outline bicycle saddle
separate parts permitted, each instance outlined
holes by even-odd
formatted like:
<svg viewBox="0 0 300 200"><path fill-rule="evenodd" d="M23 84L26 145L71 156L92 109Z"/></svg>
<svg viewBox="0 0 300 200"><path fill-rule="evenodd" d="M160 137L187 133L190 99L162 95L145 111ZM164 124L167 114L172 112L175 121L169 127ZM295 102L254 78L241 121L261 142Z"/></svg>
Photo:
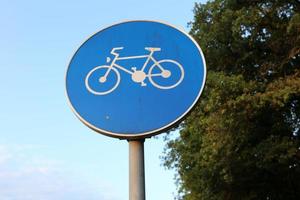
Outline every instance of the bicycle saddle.
<svg viewBox="0 0 300 200"><path fill-rule="evenodd" d="M145 50L150 51L160 51L161 49L162 48L150 47L145 47Z"/></svg>

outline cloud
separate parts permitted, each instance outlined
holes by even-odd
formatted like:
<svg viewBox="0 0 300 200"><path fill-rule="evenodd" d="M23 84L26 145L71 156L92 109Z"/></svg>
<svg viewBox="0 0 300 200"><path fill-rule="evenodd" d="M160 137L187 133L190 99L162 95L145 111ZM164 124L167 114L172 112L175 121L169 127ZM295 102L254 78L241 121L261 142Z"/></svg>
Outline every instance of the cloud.
<svg viewBox="0 0 300 200"><path fill-rule="evenodd" d="M12 156L7 150L5 147L6 146L0 145L0 165L8 161Z"/></svg>
<svg viewBox="0 0 300 200"><path fill-rule="evenodd" d="M112 195L113 193L113 189L102 183L89 182L73 172L69 172L68 167L62 162L54 159L50 159L45 157L41 157L41 153L37 155L31 152L40 152L46 147L40 147L28 145L0 145L0 199L3 200L71 200L116 200L116 197Z"/></svg>

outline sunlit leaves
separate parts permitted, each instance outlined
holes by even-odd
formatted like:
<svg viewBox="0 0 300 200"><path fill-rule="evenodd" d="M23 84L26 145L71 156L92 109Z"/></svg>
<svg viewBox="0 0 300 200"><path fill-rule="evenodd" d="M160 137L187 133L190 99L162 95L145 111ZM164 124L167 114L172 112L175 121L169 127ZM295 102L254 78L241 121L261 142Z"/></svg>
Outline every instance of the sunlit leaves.
<svg viewBox="0 0 300 200"><path fill-rule="evenodd" d="M227 200L286 199L293 200L300 199L300 80L300 5L299 1L283 0L272 1L240 0L215 0L202 4L195 4L195 19L191 24L191 33L203 49L209 70L206 85L198 105L181 126L180 137L174 140L170 140L166 148L164 161L167 167L176 168L178 172L177 181L179 188L179 194L178 198L186 200Z"/></svg>

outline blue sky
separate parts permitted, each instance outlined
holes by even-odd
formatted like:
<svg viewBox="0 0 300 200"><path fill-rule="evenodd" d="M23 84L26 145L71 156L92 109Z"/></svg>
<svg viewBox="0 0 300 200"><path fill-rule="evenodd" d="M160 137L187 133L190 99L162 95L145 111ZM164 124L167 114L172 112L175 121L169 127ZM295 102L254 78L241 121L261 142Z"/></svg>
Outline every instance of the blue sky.
<svg viewBox="0 0 300 200"><path fill-rule="evenodd" d="M38 1L30 0L28 1L2 1L0 11L0 75L1 79L0 116L0 199L7 200L68 200L123 200L128 199L128 146L127 142L97 134L85 126L77 119L68 106L65 94L64 81L65 72L69 61L76 50L89 36L110 24L126 20L143 19L164 21L188 31L187 24L193 17L192 9L195 1L156 0L148 1L140 0L106 1L101 0L69 1ZM174 182L174 172L165 170L160 159L164 147L163 134L155 139L148 139L145 144L146 180L146 187L147 199L172 199L176 190Z"/></svg>

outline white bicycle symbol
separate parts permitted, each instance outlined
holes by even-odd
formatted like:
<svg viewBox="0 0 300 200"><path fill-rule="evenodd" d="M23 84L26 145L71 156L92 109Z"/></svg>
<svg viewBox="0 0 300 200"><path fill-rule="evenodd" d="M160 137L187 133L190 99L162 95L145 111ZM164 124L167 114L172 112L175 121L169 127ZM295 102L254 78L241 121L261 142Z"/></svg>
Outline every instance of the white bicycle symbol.
<svg viewBox="0 0 300 200"><path fill-rule="evenodd" d="M149 55L144 55L124 57L119 57L119 53L114 52L117 50L121 50L125 47L116 47L111 50L111 54L115 56L110 65L106 65L98 66L89 71L85 79L85 85L88 91L96 95L105 95L110 93L114 91L118 86L120 82L120 74L119 69L131 75L132 82L133 81L142 85L140 86L146 86L145 79L148 78L151 84L155 87L161 89L170 89L174 88L179 85L182 81L184 77L184 70L181 64L174 60L168 59L161 60L157 61L153 56L153 52L162 50L160 48L150 47L146 47L145 50L149 51ZM98 74L100 70L104 75L101 75L98 79L98 83L97 88L106 83L107 82L107 78L111 72L115 74L116 78L115 83L111 84L107 90L107 87L104 91L100 91L93 89L90 85L90 77L97 71ZM140 58L147 58L141 70L137 70L136 67L133 67L129 70L118 64L116 64L116 61L123 60L136 59ZM179 71L180 75L176 79L171 81L174 83L168 83L160 84L156 82L154 77L161 77L164 79L173 78L171 70L166 70L163 66L167 64L172 64L172 69ZM150 60L154 63L149 69L147 75L144 71ZM107 61L108 63L112 60L107 56Z"/></svg>

